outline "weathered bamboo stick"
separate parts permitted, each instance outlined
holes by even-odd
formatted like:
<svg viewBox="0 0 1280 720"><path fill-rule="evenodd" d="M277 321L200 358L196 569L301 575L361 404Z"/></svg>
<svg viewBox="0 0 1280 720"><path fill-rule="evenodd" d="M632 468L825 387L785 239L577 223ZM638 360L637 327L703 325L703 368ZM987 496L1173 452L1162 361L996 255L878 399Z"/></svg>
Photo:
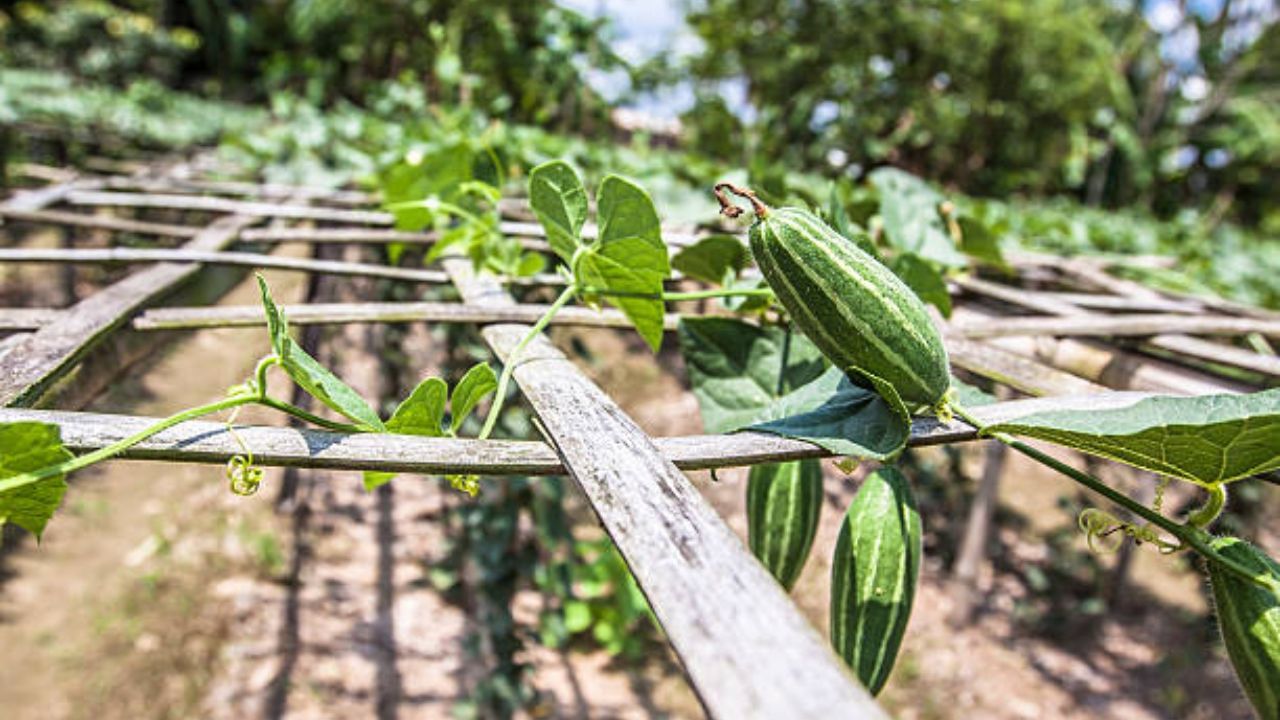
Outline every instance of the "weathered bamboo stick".
<svg viewBox="0 0 1280 720"><path fill-rule="evenodd" d="M77 205L127 207L146 207L249 215L347 223L362 225L389 225L395 220L391 214L377 211L326 208L297 204L232 200L227 198L206 196L98 191L75 191L66 196L67 202Z"/></svg>
<svg viewBox="0 0 1280 720"><path fill-rule="evenodd" d="M988 339L980 342L1041 362L1090 381L1113 388L1182 394L1212 394L1250 391L1250 386L1209 376L1194 370L1098 343L1070 338L1054 338L1046 336L1012 336ZM953 311L953 320L994 323L1005 322L1008 318L970 306L961 306Z"/></svg>
<svg viewBox="0 0 1280 720"><path fill-rule="evenodd" d="M371 303L330 303L289 306L283 308L291 324L391 323L428 322L489 324L494 323L535 323L550 307L544 304L525 304L498 308L450 302L375 302ZM158 308L145 311L132 323L136 330L178 330L223 327L255 327L265 324L263 309L257 305L174 308ZM558 312L551 322L558 325L598 327L629 327L631 323L620 311L612 309L596 310L584 307L566 307ZM679 320L679 315L667 314L664 320L664 329L674 330ZM4 327L5 313L0 310L0 327Z"/></svg>
<svg viewBox="0 0 1280 720"><path fill-rule="evenodd" d="M18 162L10 165L15 176L27 177L53 184L73 181L79 175L76 170L67 168L47 165L31 162Z"/></svg>
<svg viewBox="0 0 1280 720"><path fill-rule="evenodd" d="M1087 288L1100 290L1120 296L1135 298L1167 298L1199 303L1206 308L1226 313L1275 321L1280 321L1280 312L1248 305L1217 297L1212 297L1169 291L1158 291L1133 281L1113 276L1106 272L1104 263L1091 263L1078 260L1054 263L1053 267L1061 275Z"/></svg>
<svg viewBox="0 0 1280 720"><path fill-rule="evenodd" d="M201 231L201 227L141 221L98 215L91 215L61 211L27 211L0 207L0 215L11 220L34 223L81 227L164 237L187 238L194 237Z"/></svg>
<svg viewBox="0 0 1280 720"><path fill-rule="evenodd" d="M368 205L376 202L377 198L374 194L357 191L275 183L262 183L177 177L160 178L112 177L105 181L104 186L113 190L125 190L155 193L208 193L249 197L288 197L303 201L316 200L329 203L355 206Z"/></svg>
<svg viewBox="0 0 1280 720"><path fill-rule="evenodd" d="M1205 312L1206 308L1203 304L1189 300L1179 300L1163 298L1135 298L1093 293L1033 291L1019 288L1018 292L1032 299L1042 298L1051 301L1063 302L1084 309L1135 312L1154 312L1192 314Z"/></svg>
<svg viewBox="0 0 1280 720"><path fill-rule="evenodd" d="M150 207L215 212L252 214L261 216L345 223L356 225L388 226L394 223L394 215L378 211L324 208L297 204L241 201L218 197L166 194L95 191L76 191L68 194L66 199L70 204L127 207ZM546 234L539 223L504 221L498 229L506 235L540 238ZM669 229L663 229L663 239L668 245L679 246L690 244L700 238L698 234ZM582 237L590 239L598 237L598 228L589 222L582 229Z"/></svg>
<svg viewBox="0 0 1280 720"><path fill-rule="evenodd" d="M422 245L433 245L438 239L438 232L412 232L373 228L265 228L247 231L241 238L247 242L264 242L357 243L380 244L400 243ZM550 245L542 240L522 238L518 241L524 249L543 252L550 251ZM506 232L500 224L499 231L510 236L517 233Z"/></svg>
<svg viewBox="0 0 1280 720"><path fill-rule="evenodd" d="M0 308L0 330L17 331L34 330L57 321L62 315L64 311L54 308Z"/></svg>
<svg viewBox="0 0 1280 720"><path fill-rule="evenodd" d="M0 208L9 211L37 211L62 201L79 191L99 187L94 181L85 179L74 179L69 181L32 190L26 190L15 193L1 203Z"/></svg>
<svg viewBox="0 0 1280 720"><path fill-rule="evenodd" d="M183 249L106 248L79 249L46 248L0 248L0 262L23 263L138 263L164 262L193 263L278 269L339 275L381 278L429 284L445 284L449 282L448 274L438 270L394 267L385 265L271 256L259 253L225 251L211 252ZM535 276L502 278L504 282L520 286L561 286L565 280L559 275L545 273Z"/></svg>
<svg viewBox="0 0 1280 720"><path fill-rule="evenodd" d="M1280 359L1221 344L1207 341L1182 334L1163 333L1144 339L1145 345L1174 354L1211 361L1280 378ZM1068 300L1045 293L1026 292L1021 289L973 278L961 278L954 282L967 291L1017 306L1055 315L1074 317L1095 317L1090 313ZM1149 299L1145 296L1139 302Z"/></svg>
<svg viewBox="0 0 1280 720"><path fill-rule="evenodd" d="M546 442L530 441L456 439L394 434L344 433L286 427L235 425L235 432L253 452L256 461L265 466L289 466L360 471L371 470L428 474L467 473L486 475L563 475L567 472L561 459ZM830 456L829 452L809 443L764 433L746 431L728 434L653 438L661 453L683 471L706 470ZM200 463L224 463L245 450L222 422L190 421L161 432L119 456L125 459ZM74 452L85 452L103 448L159 421L156 417L0 407L0 423L27 421L55 424L61 429L63 443ZM970 409L984 423L1002 422L1041 411L1066 409L1085 410L1123 407L1150 396L1144 393L1113 392L1097 395L1004 401ZM927 416L914 420L909 443L917 447L976 440L976 430L958 419L944 424Z"/></svg>
<svg viewBox="0 0 1280 720"><path fill-rule="evenodd" d="M952 323L951 331L961 336L975 339L1024 335L1051 336L1093 336L1097 337L1150 336L1165 334L1209 335L1228 335L1235 336L1257 333L1270 337L1280 337L1280 323L1252 318L1221 316L1196 316L1165 314L1090 315L1042 317L1004 317L997 323L988 322Z"/></svg>

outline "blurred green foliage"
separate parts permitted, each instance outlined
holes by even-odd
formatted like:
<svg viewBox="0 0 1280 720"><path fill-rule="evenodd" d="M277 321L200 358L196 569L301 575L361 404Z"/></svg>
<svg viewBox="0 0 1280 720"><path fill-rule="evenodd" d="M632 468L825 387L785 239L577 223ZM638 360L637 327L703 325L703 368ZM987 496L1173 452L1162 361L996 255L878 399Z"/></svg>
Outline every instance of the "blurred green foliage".
<svg viewBox="0 0 1280 720"><path fill-rule="evenodd" d="M73 0L69 2L37 2L23 0L19 2L0 2L0 57L6 64L61 69L87 79L123 85L145 77L165 83L177 82L186 59L201 48L201 38L192 28L177 26L167 26L155 11L99 0Z"/></svg>
<svg viewBox="0 0 1280 720"><path fill-rule="evenodd" d="M569 129L602 125L607 107L584 80L584 69L626 69L603 36L604 25L548 0L367 0L355 3L338 0L287 0L279 2L248 2L237 0L94 0L44 1L0 2L0 58L7 63L69 71L83 78L123 84L141 75L241 101L260 101L286 91L323 107L342 99L363 104L384 80L400 77L421 85L432 103L471 104L493 115Z"/></svg>
<svg viewBox="0 0 1280 720"><path fill-rule="evenodd" d="M77 140L122 140L140 147L163 149L215 143L224 135L259 128L269 117L262 109L207 100L187 93L176 92L144 76L133 79L122 88L93 83L76 82L66 74L36 70L0 68L0 125L11 123L19 125L19 131L45 130Z"/></svg>
<svg viewBox="0 0 1280 720"><path fill-rule="evenodd" d="M712 99L684 118L700 150L741 163L757 158L834 173L891 164L978 195L1067 193L1091 205L1134 205L1167 216L1191 205L1203 209L1214 224L1229 213L1248 224L1280 224L1274 213L1280 153L1280 37L1274 3L1183 3L1175 26L1159 34L1144 16L1152 3L1103 0L910 0L817 0L782 4L768 0L708 0L696 4L689 21L706 48L688 63L687 72L701 83L743 78L758 119L730 143L699 141L729 132ZM1195 38L1190 57L1179 55L1169 43Z"/></svg>
<svg viewBox="0 0 1280 720"><path fill-rule="evenodd" d="M859 177L877 166L893 165L967 193L983 196L1064 195L1098 207L1134 207L1167 219L1190 207L1202 213L1210 230L1225 219L1274 233L1280 226L1275 189L1280 181L1280 11L1273 0L1163 3L1180 9L1159 22L1150 19L1157 4L1135 0L812 0L798 4L764 0L702 0L686 3L688 26L702 45L693 55L666 53L633 67L612 50L610 21L586 17L552 0L283 0L267 3L236 0L0 0L0 59L5 65L63 70L81 78L126 87L143 78L228 99L259 102L284 96L328 111L385 102L388 81L419 91L426 102L405 112L464 106L492 117L598 137L610 131L609 106L589 81L607 74L639 91L677 85L692 89L694 104L681 118L686 148L741 166ZM744 84L748 112L725 101L724 81Z"/></svg>

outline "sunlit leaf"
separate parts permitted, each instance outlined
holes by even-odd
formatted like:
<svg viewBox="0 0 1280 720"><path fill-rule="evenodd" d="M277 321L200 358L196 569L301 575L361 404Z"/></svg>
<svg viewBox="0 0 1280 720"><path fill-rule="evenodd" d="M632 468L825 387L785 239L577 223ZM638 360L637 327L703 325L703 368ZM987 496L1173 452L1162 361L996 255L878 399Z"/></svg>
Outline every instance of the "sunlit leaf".
<svg viewBox="0 0 1280 720"><path fill-rule="evenodd" d="M452 430L456 433L479 402L497 389L497 377L491 367L486 363L479 363L471 368L456 385L450 401L451 419Z"/></svg>
<svg viewBox="0 0 1280 720"><path fill-rule="evenodd" d="M581 230L586 220L588 212L588 202L585 189L576 172L565 162L557 160L537 166L529 174L529 200L531 208L546 232L547 239L553 249L566 263L571 261L580 241Z"/></svg>
<svg viewBox="0 0 1280 720"><path fill-rule="evenodd" d="M937 209L944 198L921 179L895 168L877 168L870 175L870 182L879 190L881 215L885 234L891 245L905 252L910 252L947 267L961 267L967 264L965 256L959 252L947 231Z"/></svg>
<svg viewBox="0 0 1280 720"><path fill-rule="evenodd" d="M376 431L386 430L381 420L358 393L320 364L290 337L284 315L275 304L265 280L259 275L258 280L273 347L280 360L280 364L291 379L311 395L332 409L354 421L363 428Z"/></svg>
<svg viewBox="0 0 1280 720"><path fill-rule="evenodd" d="M966 254L980 261L1002 268L1007 267L999 241L995 234L983 223L975 218L966 215L960 217L957 221L961 230L961 250Z"/></svg>
<svg viewBox="0 0 1280 720"><path fill-rule="evenodd" d="M312 357L296 343L292 343L288 357L281 365L291 379L311 395L335 411L347 417L364 429L374 431L386 431L382 421L358 393Z"/></svg>
<svg viewBox="0 0 1280 720"><path fill-rule="evenodd" d="M287 322L282 312L274 302L271 292L264 277L260 274L256 274L268 327L269 335L274 354L282 358L288 353L291 342Z"/></svg>
<svg viewBox="0 0 1280 720"><path fill-rule="evenodd" d="M664 281L670 274L669 255L661 237L660 223L652 202L642 188L627 180L611 174L603 180L597 195L599 239L587 252L580 254L573 269L579 283L595 290L606 290L619 294L606 296L607 301L621 309L654 351L661 345L665 307L661 297Z"/></svg>
<svg viewBox="0 0 1280 720"><path fill-rule="evenodd" d="M72 459L73 455L62 446L58 425L33 422L16 422L0 425L0 480L24 473L39 470ZM27 530L39 538L53 514L60 504L67 488L64 475L60 474L12 490L0 492L0 526L7 522L11 522Z"/></svg>
<svg viewBox="0 0 1280 720"><path fill-rule="evenodd" d="M835 454L877 460L890 460L902 451L910 435L910 422L894 404L874 391L856 385L838 368L830 368L816 380L770 404L759 413L759 420L747 428L811 442Z"/></svg>
<svg viewBox="0 0 1280 720"><path fill-rule="evenodd" d="M438 377L428 377L420 382L409 395L399 404L386 424L386 429L391 432L403 434L439 437L444 435L443 422L448 390L446 382Z"/></svg>
<svg viewBox="0 0 1280 720"><path fill-rule="evenodd" d="M395 433L436 437L443 437L443 420L448 390L446 382L437 377L428 377L419 383L409 395L399 403L392 415L385 424L387 431ZM395 477L395 473L375 471L366 471L363 475L365 489L370 491L388 482Z"/></svg>
<svg viewBox="0 0 1280 720"><path fill-rule="evenodd" d="M990 426L988 430L1037 438L1175 478L1202 483L1231 482L1280 467L1280 389L1249 394L1197 396L1159 396L1142 399L1131 405L1112 409L1062 410L1040 412Z"/></svg>

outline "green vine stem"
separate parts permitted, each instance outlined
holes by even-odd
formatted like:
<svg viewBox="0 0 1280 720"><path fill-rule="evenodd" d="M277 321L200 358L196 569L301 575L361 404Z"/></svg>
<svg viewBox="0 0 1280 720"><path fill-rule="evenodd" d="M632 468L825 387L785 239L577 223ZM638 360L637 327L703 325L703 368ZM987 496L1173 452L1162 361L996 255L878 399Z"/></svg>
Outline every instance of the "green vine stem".
<svg viewBox="0 0 1280 720"><path fill-rule="evenodd" d="M686 292L664 292L661 296L661 300L668 301L695 300L701 299L729 297L774 297L773 290L766 288L745 288L743 289L724 289Z"/></svg>
<svg viewBox="0 0 1280 720"><path fill-rule="evenodd" d="M0 494L53 477L78 470L108 459L153 436L178 424L210 414L259 402L260 397L247 393L238 393L218 401L185 410L170 416L136 433L95 451L77 456L69 460L34 471L20 474L0 480Z"/></svg>
<svg viewBox="0 0 1280 720"><path fill-rule="evenodd" d="M1208 527L1212 522L1218 518L1225 506L1227 495L1225 483L1220 482L1202 486L1209 494L1205 504L1188 515L1186 520L1187 524L1193 527L1203 529Z"/></svg>
<svg viewBox="0 0 1280 720"><path fill-rule="evenodd" d="M268 372L272 367L279 366L282 362L279 356L272 352L260 359L255 368L254 373L254 384L251 389L255 393L261 398L267 396L268 378Z"/></svg>
<svg viewBox="0 0 1280 720"><path fill-rule="evenodd" d="M259 404L280 411L317 426L338 432L351 433L363 433L370 431L365 428L357 425L330 420L314 414L293 404L264 395L255 401Z"/></svg>
<svg viewBox="0 0 1280 720"><path fill-rule="evenodd" d="M1180 523L1152 510L1141 503L1114 489L1099 479L1077 469L1005 433L987 431L984 425L963 407L953 403L955 414L977 429L980 435L1000 441L1013 449L1062 474L1174 536L1184 546L1190 547L1208 560L1217 563L1229 571L1272 592L1280 592L1268 578L1253 572L1239 563L1222 555L1209 545L1210 535L1202 529L1193 525ZM1221 497L1225 501L1225 491Z"/></svg>
<svg viewBox="0 0 1280 720"><path fill-rule="evenodd" d="M326 419L292 404L267 395L268 370L280 364L280 358L273 353L262 358L256 365L252 379L231 389L227 397L217 401L178 412L114 443L63 462L0 480L0 494L56 476L76 471L111 458L161 432L184 422L228 409L237 410L248 405L259 404L285 413L317 426L340 432L367 432L364 428L351 424ZM236 436L237 442L245 446Z"/></svg>
<svg viewBox="0 0 1280 720"><path fill-rule="evenodd" d="M504 404L507 389L513 371L523 352L530 342L541 333L560 310L576 297L581 289L575 284L570 284L530 329L508 356L504 364L502 373L499 378L493 401L477 439L487 439L493 431Z"/></svg>

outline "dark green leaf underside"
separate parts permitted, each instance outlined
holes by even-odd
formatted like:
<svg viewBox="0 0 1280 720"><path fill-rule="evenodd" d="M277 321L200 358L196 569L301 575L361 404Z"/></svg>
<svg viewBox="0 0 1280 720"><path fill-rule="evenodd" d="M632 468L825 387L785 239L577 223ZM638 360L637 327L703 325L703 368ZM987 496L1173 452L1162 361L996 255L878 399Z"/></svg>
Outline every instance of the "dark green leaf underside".
<svg viewBox="0 0 1280 720"><path fill-rule="evenodd" d="M856 385L840 369L830 368L818 379L770 404L759 413L757 422L747 428L811 442L835 454L878 460L888 460L900 453L910 436L910 423L898 408L875 392Z"/></svg>

